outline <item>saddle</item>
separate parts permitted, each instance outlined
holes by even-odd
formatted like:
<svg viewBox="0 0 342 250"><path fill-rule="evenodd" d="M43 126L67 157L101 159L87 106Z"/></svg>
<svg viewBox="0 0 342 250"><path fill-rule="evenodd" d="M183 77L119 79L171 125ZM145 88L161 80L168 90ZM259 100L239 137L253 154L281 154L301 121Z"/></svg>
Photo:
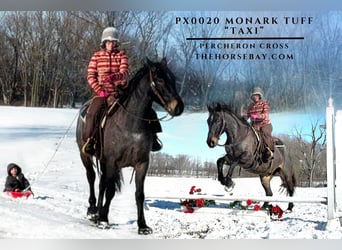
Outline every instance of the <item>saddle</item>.
<svg viewBox="0 0 342 250"><path fill-rule="evenodd" d="M116 111L119 105L117 105L118 101L119 100L117 100L112 103L107 105L105 109L101 112L105 117L110 116L112 116ZM82 120L85 124L85 119L87 112L88 109L91 102L91 99L90 99L81 107L80 114ZM96 119L100 121L103 119L98 119ZM102 118L102 116L100 117Z"/></svg>
<svg viewBox="0 0 342 250"><path fill-rule="evenodd" d="M258 130L251 126L257 138L258 144L256 151L258 155L258 160L260 164L263 163L267 163L269 160L269 154L270 150L264 141L264 139L262 133ZM274 147L284 147L284 143L278 138L276 137L272 137L273 141Z"/></svg>
<svg viewBox="0 0 342 250"><path fill-rule="evenodd" d="M117 99L109 105L109 102L104 108L103 107L97 116L95 120L93 135L92 137L95 141L95 156L100 159L102 158L103 148L103 128L105 127L106 119L114 114L117 110L119 105L117 105L118 101ZM82 120L85 125L86 121L87 123L86 118L87 111L92 100L88 100L82 107L80 111L80 115Z"/></svg>

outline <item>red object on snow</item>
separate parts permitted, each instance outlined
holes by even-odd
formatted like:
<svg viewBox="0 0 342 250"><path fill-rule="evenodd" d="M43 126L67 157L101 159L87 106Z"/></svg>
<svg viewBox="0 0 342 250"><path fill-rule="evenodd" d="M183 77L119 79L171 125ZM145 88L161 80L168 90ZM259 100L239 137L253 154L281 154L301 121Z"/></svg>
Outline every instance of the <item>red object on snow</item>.
<svg viewBox="0 0 342 250"><path fill-rule="evenodd" d="M32 193L29 191L22 192L10 191L6 191L6 194L11 197L14 198L24 198L24 197L28 198Z"/></svg>

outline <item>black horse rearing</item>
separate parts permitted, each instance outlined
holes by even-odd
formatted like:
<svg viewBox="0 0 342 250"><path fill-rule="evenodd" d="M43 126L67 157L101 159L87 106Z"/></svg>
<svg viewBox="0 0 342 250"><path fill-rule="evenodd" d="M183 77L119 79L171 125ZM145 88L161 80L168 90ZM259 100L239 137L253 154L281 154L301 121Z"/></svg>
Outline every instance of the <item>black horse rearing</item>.
<svg viewBox="0 0 342 250"><path fill-rule="evenodd" d="M144 188L144 183L149 164L149 160L152 143L152 132L149 118L153 102L160 104L172 117L181 115L184 108L183 102L176 89L174 75L167 67L165 58L159 63L153 63L147 59L147 63L135 75L129 82L128 89L120 100L117 109L113 115L107 117L105 126L103 129L103 145L102 156L99 160L100 169L99 190L97 204L96 203L94 184L96 176L93 165L93 160L81 153L81 159L85 167L90 190L88 216L99 224L106 226L108 225L108 215L111 201L115 194L115 192L120 190L121 182L121 168L132 166L135 171L135 181L136 189L135 196L137 207L137 221L139 234L148 234L152 233L152 229L148 227L145 221L143 204L145 199ZM80 152L84 141L81 136L84 125L83 121L79 115L76 134L77 142Z"/></svg>
<svg viewBox="0 0 342 250"><path fill-rule="evenodd" d="M249 123L243 118L238 115L234 112L234 108L225 104L218 104L214 107L208 106L209 116L207 120L209 129L207 139L207 143L210 148L215 147L218 143L220 136L225 132L227 136L227 140L225 144L226 155L217 160L218 176L219 181L228 188L234 187L234 183L231 178L233 173L234 168L238 165L245 170L260 176L260 179L267 196L272 196L272 192L270 182L274 175L279 175L281 179L284 188L289 196L293 196L295 190L296 182L293 166L284 145L280 147L276 145L274 153L274 159L270 162L264 163L260 157L260 141L257 135ZM223 175L223 164L229 165L229 169L226 176ZM294 204L290 202L288 206L288 210L292 210Z"/></svg>

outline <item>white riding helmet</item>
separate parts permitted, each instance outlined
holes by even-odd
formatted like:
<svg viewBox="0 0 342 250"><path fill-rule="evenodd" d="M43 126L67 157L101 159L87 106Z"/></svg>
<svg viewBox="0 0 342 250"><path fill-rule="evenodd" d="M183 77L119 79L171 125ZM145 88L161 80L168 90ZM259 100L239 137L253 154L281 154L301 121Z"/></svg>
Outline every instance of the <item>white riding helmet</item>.
<svg viewBox="0 0 342 250"><path fill-rule="evenodd" d="M259 87L255 87L251 95L252 98L253 95L257 95L257 94L261 97L259 98L263 98L263 90Z"/></svg>
<svg viewBox="0 0 342 250"><path fill-rule="evenodd" d="M104 29L102 33L101 40L101 46L103 46L104 42L107 41L117 41L119 44L118 34L118 30L116 28L112 27L108 27Z"/></svg>

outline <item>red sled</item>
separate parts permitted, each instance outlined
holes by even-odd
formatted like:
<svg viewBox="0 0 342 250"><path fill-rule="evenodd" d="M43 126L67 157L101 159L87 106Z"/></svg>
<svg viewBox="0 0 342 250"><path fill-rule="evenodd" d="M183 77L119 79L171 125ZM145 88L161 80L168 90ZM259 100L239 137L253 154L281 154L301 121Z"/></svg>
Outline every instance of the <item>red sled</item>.
<svg viewBox="0 0 342 250"><path fill-rule="evenodd" d="M19 192L13 191L6 191L6 194L11 197L14 198L22 198L26 197L27 198L32 194L31 191L20 192L19 190Z"/></svg>

